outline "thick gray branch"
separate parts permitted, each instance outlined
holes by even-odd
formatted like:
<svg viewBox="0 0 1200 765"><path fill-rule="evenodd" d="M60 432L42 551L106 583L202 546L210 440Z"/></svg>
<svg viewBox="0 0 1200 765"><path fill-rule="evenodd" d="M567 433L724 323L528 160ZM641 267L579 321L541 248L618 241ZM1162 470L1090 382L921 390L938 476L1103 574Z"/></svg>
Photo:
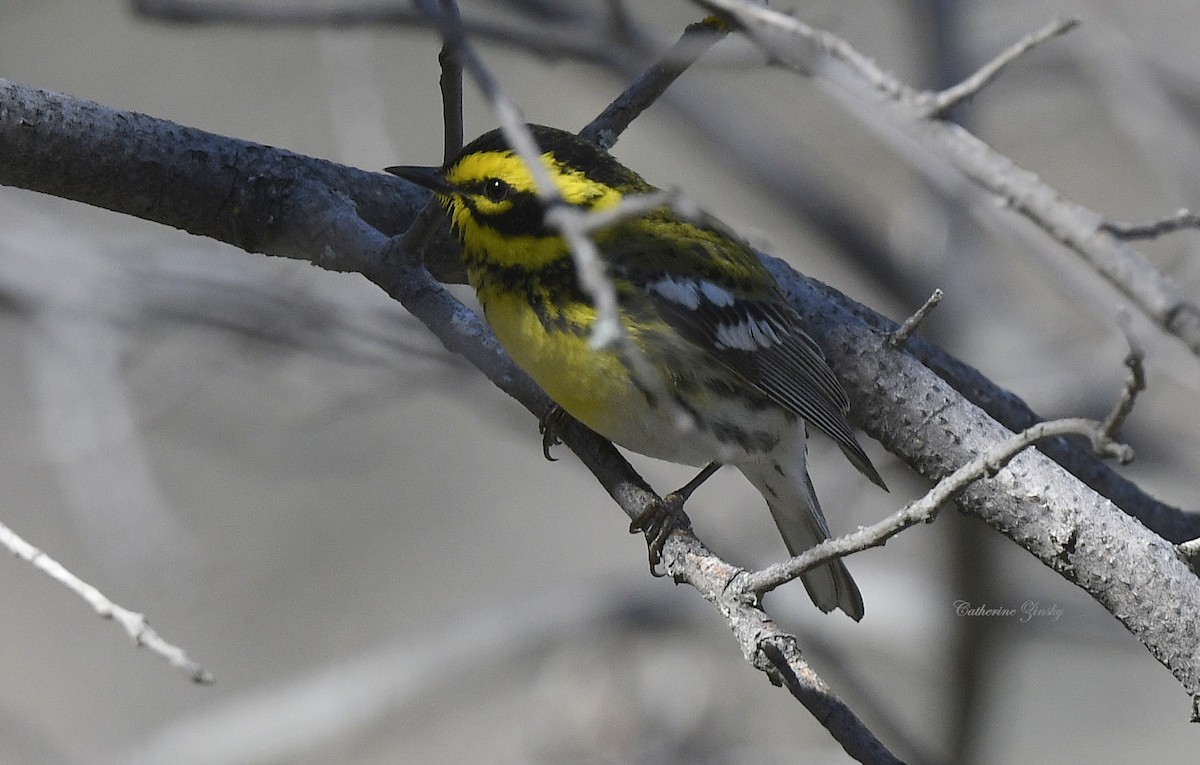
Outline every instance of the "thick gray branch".
<svg viewBox="0 0 1200 765"><path fill-rule="evenodd" d="M141 114L110 109L96 103L43 91L0 78L0 184L34 190L142 218L222 241L252 252L285 255L294 228L276 213L283 200L294 203L296 190L309 183L343 197L367 223L389 236L405 231L429 195L396 178L298 155L280 149L221 136ZM432 271L440 274L439 264L429 264ZM448 270L458 269L457 263L449 263Z"/></svg>
<svg viewBox="0 0 1200 765"><path fill-rule="evenodd" d="M992 478L972 484L957 500L961 509L985 521L1100 602L1152 651L1194 697L1200 689L1200 579L1177 555L1174 546L1089 488L1041 452L1028 449ZM778 260L768 262L850 393L856 423L928 480L940 480L996 443L1014 435L905 351L888 351L887 336L867 327L858 317L865 309L831 288L800 276Z"/></svg>

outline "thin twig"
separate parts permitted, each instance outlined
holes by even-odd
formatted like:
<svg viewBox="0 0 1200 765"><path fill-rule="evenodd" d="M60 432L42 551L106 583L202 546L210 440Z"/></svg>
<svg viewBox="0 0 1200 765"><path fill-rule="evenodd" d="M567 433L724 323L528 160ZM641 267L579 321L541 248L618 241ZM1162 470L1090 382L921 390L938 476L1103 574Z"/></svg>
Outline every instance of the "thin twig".
<svg viewBox="0 0 1200 765"><path fill-rule="evenodd" d="M852 533L823 542L792 558L747 575L742 584L747 590L762 594L795 579L808 570L834 559L883 545L898 533L918 523L931 522L945 505L975 481L995 474L1025 449L1044 439L1070 434L1087 436L1105 453L1125 461L1132 459L1132 451L1128 446L1111 442L1104 433L1103 423L1090 419L1070 418L1039 423L995 445L938 482L929 492L883 520Z"/></svg>
<svg viewBox="0 0 1200 765"><path fill-rule="evenodd" d="M126 609L112 601L94 586L82 580L57 561L21 537L4 524L0 524L0 544L16 556L29 563L61 584L86 602L102 617L117 622L138 646L144 647L165 659L172 666L182 671L198 684L210 684L214 681L211 674L188 657L183 649L164 640L151 627L143 614Z"/></svg>
<svg viewBox="0 0 1200 765"><path fill-rule="evenodd" d="M788 636L765 636L759 643L759 650L770 663L774 678L828 727L852 728L855 723L861 724L853 717L843 722L838 719L850 712L832 692L826 683L817 676L808 663L804 661L795 638ZM839 739L846 752L857 761L877 765L902 765L904 763L872 736Z"/></svg>
<svg viewBox="0 0 1200 765"><path fill-rule="evenodd" d="M617 206L598 212L585 211L563 204L549 208L545 215L546 222L560 232L574 255L581 282L587 290L589 280L603 280L613 296L613 321L600 324L600 310L589 341L594 349L617 348L624 363L629 366L634 378L668 410L675 428L679 431L708 439L712 452L719 461L725 459L729 447L698 428L694 416L676 402L675 397L670 395L660 374L628 336L619 321L615 299L615 288L603 267L603 258L590 234L624 219L666 206L678 206L687 211L689 207L674 190L625 197ZM580 269L580 263L596 264L596 272L585 275Z"/></svg>
<svg viewBox="0 0 1200 765"><path fill-rule="evenodd" d="M444 138L444 163L448 165L459 153L464 144L463 95L462 67L458 45L458 38L443 35L443 45L438 57L441 72L439 82L442 95ZM461 18L456 0L439 0L440 13L447 18L452 26L461 28Z"/></svg>
<svg viewBox="0 0 1200 765"><path fill-rule="evenodd" d="M678 41L657 61L630 83L623 92L594 119L580 131L579 136L606 149L612 148L619 136L635 118L656 101L675 80L715 44L728 34L730 28L715 17L711 16L687 26Z"/></svg>
<svg viewBox="0 0 1200 765"><path fill-rule="evenodd" d="M419 0L418 5L434 19L446 43L457 51L459 61L471 75L487 100L498 120L508 145L525 164L532 177L536 193L544 209L548 211L563 205L561 194L541 159L541 152L519 110L466 39L460 18L451 14L444 14L428 0ZM610 280L606 278L598 256L585 250L577 251L572 249L580 282L596 303L597 315L594 333L606 338L620 332L615 289Z"/></svg>
<svg viewBox="0 0 1200 765"><path fill-rule="evenodd" d="M458 53L458 61L470 74L487 100L498 120L506 140L511 148L525 163L533 178L535 189L540 201L547 209L562 202L560 193L540 159L541 153L518 108L484 64L473 47L467 40L460 18L455 14L443 14L441 8L429 0L418 0L418 6L432 18L438 27L446 44L452 46Z"/></svg>
<svg viewBox="0 0 1200 765"><path fill-rule="evenodd" d="M1116 237L1124 240L1151 239L1187 228L1200 228L1200 214L1187 208L1182 208L1171 215L1141 223L1107 221L1101 224L1100 228Z"/></svg>
<svg viewBox="0 0 1200 765"><path fill-rule="evenodd" d="M936 288L923 305L913 314L904 321L888 338L888 344L894 348L903 345L911 334L916 330L926 317L940 302L944 294L940 288Z"/></svg>
<svg viewBox="0 0 1200 765"><path fill-rule="evenodd" d="M660 191L625 196L616 206L600 211L590 211L563 204L555 205L545 211L545 222L561 233L571 249L584 251L584 260L602 264L602 259L591 234L632 217L639 216L663 207L673 207L680 198L678 191ZM595 327L590 342L594 348L601 349L621 344L621 325L614 321L613 326ZM601 270L596 276L610 282L608 276Z"/></svg>
<svg viewBox="0 0 1200 765"><path fill-rule="evenodd" d="M940 91L921 94L920 99L925 103L920 116L930 119L939 118L960 103L976 94L989 84L1011 63L1036 46L1052 38L1066 33L1080 23L1078 19L1066 18L1052 21L1040 29L1024 37L987 63L962 82Z"/></svg>
<svg viewBox="0 0 1200 765"><path fill-rule="evenodd" d="M662 376L629 337L620 321L615 288L605 270L600 252L591 235L595 231L629 217L668 205L680 205L686 210L688 205L679 203L678 192L661 191L653 193L628 197L612 208L598 212L583 211L565 204L558 204L546 210L545 217L547 224L557 229L571 249L580 283L597 299L597 318L591 333L590 344L595 349L616 348L636 381L658 400L667 411L675 428L682 433L687 433L707 440L711 451L719 461L727 458L730 447L706 432L698 429L696 419L670 395ZM595 292L590 291L596 284L612 295L611 320L602 322L604 314Z"/></svg>
<svg viewBox="0 0 1200 765"><path fill-rule="evenodd" d="M1115 458L1125 464L1133 459L1133 449L1115 441L1115 434L1134 405L1137 396L1145 387L1141 348L1130 338L1130 351L1125 360L1130 373L1122 394L1112 411L1103 422L1079 418L1070 418L1038 423L994 445L941 480L923 496L880 522L835 539L827 540L792 558L743 577L740 585L747 590L761 595L830 560L882 545L898 533L918 523L932 521L944 506L976 481L995 474L1028 447L1048 438L1071 434L1088 436L1097 455Z"/></svg>
<svg viewBox="0 0 1200 765"><path fill-rule="evenodd" d="M785 684L793 695L856 761L877 765L897 765L901 761L884 746L872 732L803 659L795 636L784 631L763 610L759 599L736 585L746 572L715 555L698 540L690 528L676 528L668 538L664 547L663 565L676 582L689 584L724 615L746 659L756 668L768 674L772 682Z"/></svg>
<svg viewBox="0 0 1200 765"><path fill-rule="evenodd" d="M1127 312L1122 311L1117 314L1117 322L1125 334L1129 347L1129 351L1124 362L1130 373L1120 399L1102 425L1104 437L1114 439L1132 410L1137 397L1146 387L1145 373L1143 364L1145 352L1133 332L1131 319ZM1123 464L1129 460L1122 459Z"/></svg>
<svg viewBox="0 0 1200 765"><path fill-rule="evenodd" d="M574 234L588 235L632 217L639 216L664 207L674 207L681 198L679 192L674 190L659 190L651 193L625 195L617 205L600 211L589 211L561 205L546 212L547 223L557 227L569 227Z"/></svg>
<svg viewBox="0 0 1200 765"><path fill-rule="evenodd" d="M809 26L795 17L753 2L742 0L692 0L698 4L716 13L727 23L734 25L758 43L771 62L781 64L810 76L825 63L821 57L840 62L862 76L873 89L892 99L912 101L920 95L917 91L858 51L845 40L824 30ZM804 41L806 47L802 49L789 45L788 39Z"/></svg>

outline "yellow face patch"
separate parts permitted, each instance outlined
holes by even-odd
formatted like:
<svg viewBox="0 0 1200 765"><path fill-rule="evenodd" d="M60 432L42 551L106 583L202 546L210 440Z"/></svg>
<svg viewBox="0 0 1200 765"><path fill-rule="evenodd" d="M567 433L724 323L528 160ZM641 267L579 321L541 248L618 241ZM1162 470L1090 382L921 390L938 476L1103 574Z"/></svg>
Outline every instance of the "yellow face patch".
<svg viewBox="0 0 1200 765"><path fill-rule="evenodd" d="M520 235L498 231L485 218L503 216L514 208L516 194L535 194L534 179L525 163L513 152L505 150L468 154L446 171L445 179L458 192L441 196L450 214L453 226L466 246L469 260L503 266L538 268L568 255L568 249L562 237L551 234ZM559 163L550 151L539 157L566 202L586 209L599 210L617 204L623 195L616 189L588 178L581 173ZM512 190L508 197L496 200L489 199L485 191L487 183L494 180L507 184Z"/></svg>
<svg viewBox="0 0 1200 765"><path fill-rule="evenodd" d="M477 187L489 179L499 179L518 192L537 193L533 177L523 160L511 151L493 151L473 154L464 157L446 172L446 180L452 185L461 189ZM541 154L540 159L565 201L572 205L598 210L613 206L620 201L621 193L617 190L588 178L583 173L559 164L551 151ZM502 214L512 207L511 200L491 201L480 193L464 191L482 214Z"/></svg>

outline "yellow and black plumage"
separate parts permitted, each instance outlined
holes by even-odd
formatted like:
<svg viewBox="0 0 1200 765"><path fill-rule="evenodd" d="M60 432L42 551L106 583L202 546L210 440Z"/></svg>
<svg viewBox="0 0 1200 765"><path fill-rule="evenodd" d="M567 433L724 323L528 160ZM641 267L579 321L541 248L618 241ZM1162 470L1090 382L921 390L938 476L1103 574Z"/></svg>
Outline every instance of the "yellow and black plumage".
<svg viewBox="0 0 1200 765"><path fill-rule="evenodd" d="M510 356L570 415L613 442L640 453L684 464L702 465L715 461L736 466L764 496L790 553L797 554L830 535L806 469L806 423L832 438L854 465L877 485L885 485L847 424L848 399L816 343L804 332L799 318L752 249L711 216L685 217L666 206L618 221L592 235L618 298L620 321L627 336L653 368L661 384L645 385L616 348L596 349L588 341L598 313L577 278L573 259L563 238L546 223L530 171L496 129L468 144L454 160L439 168L396 167L388 171L435 191L462 243L466 269L491 327ZM627 196L657 190L604 151L562 130L530 125L544 165L566 203L593 212L611 208ZM838 607L857 620L864 614L861 595L842 562L837 560L806 573L802 579L813 601L825 612ZM672 412L688 413L694 427L681 429Z"/></svg>

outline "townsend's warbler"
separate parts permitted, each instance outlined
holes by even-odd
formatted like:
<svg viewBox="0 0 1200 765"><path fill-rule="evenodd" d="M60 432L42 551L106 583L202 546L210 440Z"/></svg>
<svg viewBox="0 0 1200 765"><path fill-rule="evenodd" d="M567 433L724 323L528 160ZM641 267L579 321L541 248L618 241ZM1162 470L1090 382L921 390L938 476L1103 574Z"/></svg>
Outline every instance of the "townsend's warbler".
<svg viewBox="0 0 1200 765"><path fill-rule="evenodd" d="M597 350L588 340L597 316L593 301L580 286L573 258L562 236L546 223L530 170L496 129L468 144L457 157L441 168L395 167L387 170L435 192L462 243L466 269L491 327L508 353L568 414L615 443L646 455L695 466L717 461L736 466L765 497L789 551L795 555L830 536L806 469L806 422L831 437L860 471L883 488L883 482L845 421L848 399L815 342L803 330L798 316L751 248L710 216L683 217L668 206L620 220L592 235L616 292L623 331L660 380L651 381L616 347ZM657 190L601 149L565 131L530 125L545 167L567 204L591 211L609 209L628 196ZM863 616L862 596L840 559L807 572L802 579L815 604L825 612L840 608L856 620ZM680 428L678 412L689 414L692 428Z"/></svg>

